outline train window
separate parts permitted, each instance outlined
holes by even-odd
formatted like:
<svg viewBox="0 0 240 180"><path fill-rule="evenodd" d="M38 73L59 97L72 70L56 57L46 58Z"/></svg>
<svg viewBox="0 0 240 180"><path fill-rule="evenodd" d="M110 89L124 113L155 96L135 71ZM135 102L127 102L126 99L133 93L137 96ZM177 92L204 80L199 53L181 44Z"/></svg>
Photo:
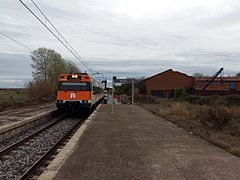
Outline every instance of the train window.
<svg viewBox="0 0 240 180"><path fill-rule="evenodd" d="M89 82L60 82L59 85L59 90L68 90L83 91L89 91L91 90L91 86Z"/></svg>

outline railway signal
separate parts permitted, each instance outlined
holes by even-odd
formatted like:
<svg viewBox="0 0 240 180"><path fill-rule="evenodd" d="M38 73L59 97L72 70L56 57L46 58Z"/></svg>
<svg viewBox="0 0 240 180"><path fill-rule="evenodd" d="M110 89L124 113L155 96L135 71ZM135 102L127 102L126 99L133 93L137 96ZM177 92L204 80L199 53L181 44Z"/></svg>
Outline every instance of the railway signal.
<svg viewBox="0 0 240 180"><path fill-rule="evenodd" d="M106 90L107 85L107 81L106 78L103 82L102 80L102 84L104 84L104 90Z"/></svg>

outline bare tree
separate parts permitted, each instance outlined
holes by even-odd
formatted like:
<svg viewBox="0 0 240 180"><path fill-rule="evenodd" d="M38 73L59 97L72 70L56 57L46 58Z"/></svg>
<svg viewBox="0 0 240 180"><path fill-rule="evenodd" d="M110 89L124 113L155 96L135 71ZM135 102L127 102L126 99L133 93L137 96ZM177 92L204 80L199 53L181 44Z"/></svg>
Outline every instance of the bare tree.
<svg viewBox="0 0 240 180"><path fill-rule="evenodd" d="M234 76L239 77L240 77L240 72L239 72Z"/></svg>
<svg viewBox="0 0 240 180"><path fill-rule="evenodd" d="M34 97L39 98L43 97L54 96L57 86L58 82L58 78L60 74L68 73L73 72L73 73L80 72L76 65L72 62L67 61L62 58L61 55L54 50L50 49L42 48L38 48L31 53L32 63L31 65L33 69L32 76L33 74L33 81L26 85L30 95L31 93L33 98Z"/></svg>
<svg viewBox="0 0 240 180"><path fill-rule="evenodd" d="M67 61L67 66L69 74L70 73L79 73L80 71L80 69L76 66L74 62L70 61Z"/></svg>
<svg viewBox="0 0 240 180"><path fill-rule="evenodd" d="M192 76L197 77L204 77L206 76L202 73L199 73L197 72L192 74L194 75Z"/></svg>
<svg viewBox="0 0 240 180"><path fill-rule="evenodd" d="M54 50L50 49L42 48L38 48L38 49L33 51L31 55L32 61L33 62L32 67L35 70L32 72L34 80L38 80L51 81L53 82L57 80L59 74L64 73L66 73L67 69L67 63L62 59L61 55Z"/></svg>

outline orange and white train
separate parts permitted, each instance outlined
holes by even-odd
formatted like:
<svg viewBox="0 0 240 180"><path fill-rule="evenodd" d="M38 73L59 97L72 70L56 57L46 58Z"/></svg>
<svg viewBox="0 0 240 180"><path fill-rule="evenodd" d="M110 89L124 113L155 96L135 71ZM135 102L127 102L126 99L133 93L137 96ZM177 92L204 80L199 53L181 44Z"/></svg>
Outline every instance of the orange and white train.
<svg viewBox="0 0 240 180"><path fill-rule="evenodd" d="M66 111L80 111L89 112L94 108L98 105L97 104L101 102L101 101L104 97L104 89L102 84L92 79L91 76L86 73L77 73L73 74L61 74L59 77L59 81L57 93L57 103L56 105L59 110Z"/></svg>

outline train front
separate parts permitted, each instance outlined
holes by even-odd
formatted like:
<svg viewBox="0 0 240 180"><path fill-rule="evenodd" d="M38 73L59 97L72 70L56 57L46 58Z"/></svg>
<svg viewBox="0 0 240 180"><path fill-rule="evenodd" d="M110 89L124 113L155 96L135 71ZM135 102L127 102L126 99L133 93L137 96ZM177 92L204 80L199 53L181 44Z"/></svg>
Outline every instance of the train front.
<svg viewBox="0 0 240 180"><path fill-rule="evenodd" d="M62 111L84 111L89 112L91 109L92 104L91 100L92 92L92 87L91 78L88 74L84 73L78 73L76 74L63 74L59 76L59 81L57 95L57 108Z"/></svg>

